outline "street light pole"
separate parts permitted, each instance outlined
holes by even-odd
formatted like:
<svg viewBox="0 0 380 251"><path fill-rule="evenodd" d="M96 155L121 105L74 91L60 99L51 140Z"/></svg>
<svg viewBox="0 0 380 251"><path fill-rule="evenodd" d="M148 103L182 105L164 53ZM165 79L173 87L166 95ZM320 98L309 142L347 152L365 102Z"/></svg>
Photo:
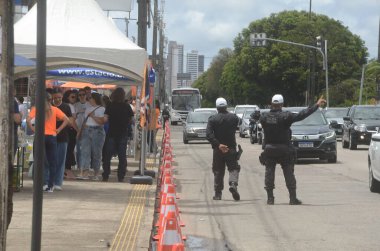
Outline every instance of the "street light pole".
<svg viewBox="0 0 380 251"><path fill-rule="evenodd" d="M265 33L252 33L250 37L250 41L252 46L256 47L261 46L266 46L266 41L271 41L283 43L298 46L307 48L314 49L320 52L323 58L323 70L325 70L326 92L326 104L328 108L329 106L329 102L328 81L328 70L327 49L327 40L325 40L325 47L323 52L321 48L321 47L302 44L289 41L279 40L280 39L267 38ZM321 37L317 37L318 40Z"/></svg>
<svg viewBox="0 0 380 251"><path fill-rule="evenodd" d="M361 81L360 88L359 101L359 105L363 104L362 103L362 96L364 83L365 73L365 69L368 64L364 64L362 67Z"/></svg>
<svg viewBox="0 0 380 251"><path fill-rule="evenodd" d="M327 47L327 40L325 40L324 55L326 56L324 57L325 63L325 73L326 89L326 107L329 107L329 91L328 74L328 64Z"/></svg>

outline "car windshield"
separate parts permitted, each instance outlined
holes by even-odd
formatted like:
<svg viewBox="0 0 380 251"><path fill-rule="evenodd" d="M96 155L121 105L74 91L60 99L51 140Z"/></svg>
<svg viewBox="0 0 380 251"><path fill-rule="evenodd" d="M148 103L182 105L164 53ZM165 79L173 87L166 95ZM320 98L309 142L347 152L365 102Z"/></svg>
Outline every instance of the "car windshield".
<svg viewBox="0 0 380 251"><path fill-rule="evenodd" d="M230 112L232 112L233 113L235 109L234 107L227 107L227 111Z"/></svg>
<svg viewBox="0 0 380 251"><path fill-rule="evenodd" d="M324 125L328 124L324 116L320 110L318 110L303 120L293 123L294 126L305 126L320 125Z"/></svg>
<svg viewBox="0 0 380 251"><path fill-rule="evenodd" d="M208 118L214 114L211 112L190 112L188 116L186 122L189 123L206 123L208 122Z"/></svg>
<svg viewBox="0 0 380 251"><path fill-rule="evenodd" d="M324 111L324 113L326 118L342 118L347 115L348 109L349 108L340 108L336 109L332 108L330 108Z"/></svg>
<svg viewBox="0 0 380 251"><path fill-rule="evenodd" d="M243 114L245 110L250 109L254 110L257 108L249 107L236 107L235 110L235 114Z"/></svg>
<svg viewBox="0 0 380 251"><path fill-rule="evenodd" d="M243 118L245 119L249 119L251 114L257 109L246 109L244 112Z"/></svg>
<svg viewBox="0 0 380 251"><path fill-rule="evenodd" d="M193 111L195 112L206 112L217 113L217 110L214 108L198 108Z"/></svg>
<svg viewBox="0 0 380 251"><path fill-rule="evenodd" d="M372 107L356 107L356 109L354 113L354 119L363 120L380 120L380 106L376 106Z"/></svg>

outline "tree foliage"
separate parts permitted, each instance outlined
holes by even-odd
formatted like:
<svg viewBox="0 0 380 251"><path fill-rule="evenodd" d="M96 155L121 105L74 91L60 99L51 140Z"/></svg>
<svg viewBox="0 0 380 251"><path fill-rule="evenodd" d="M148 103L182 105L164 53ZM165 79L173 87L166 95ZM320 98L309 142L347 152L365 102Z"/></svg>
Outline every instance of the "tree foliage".
<svg viewBox="0 0 380 251"><path fill-rule="evenodd" d="M272 95L276 93L284 94L286 105L305 105L305 94L309 74L308 61L309 55L315 53L316 63L315 85L314 89L315 99L321 94L325 92L325 73L323 66L322 55L316 50L275 42L267 42L267 47L251 47L250 42L250 34L255 33L266 33L267 37L309 45L316 46L316 37L319 36L328 41L328 56L330 104L339 105L344 105L357 100L358 80L360 83L361 67L366 62L367 52L363 42L358 36L353 34L340 22L323 15L312 13L309 20L309 13L302 11L284 11L265 18L251 22L234 40L234 53L229 54L228 60L214 67L214 60L210 68L205 74L207 75L204 92L211 91L210 95L205 95L206 99L215 100L216 96L223 95L234 104L240 104L247 103L265 105L269 103Z"/></svg>
<svg viewBox="0 0 380 251"><path fill-rule="evenodd" d="M201 75L193 85L194 87L199 88L201 92L203 97L202 102L202 107L215 107L214 103L217 98L226 94L220 87L219 81L223 71L224 66L229 60L233 56L233 52L230 48L225 48L220 50L217 56L213 58L210 68L206 72Z"/></svg>

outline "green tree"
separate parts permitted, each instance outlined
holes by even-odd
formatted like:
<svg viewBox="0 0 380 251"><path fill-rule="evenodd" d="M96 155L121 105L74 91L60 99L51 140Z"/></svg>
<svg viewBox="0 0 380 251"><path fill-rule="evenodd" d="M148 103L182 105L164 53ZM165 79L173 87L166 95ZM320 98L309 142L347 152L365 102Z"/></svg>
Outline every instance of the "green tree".
<svg viewBox="0 0 380 251"><path fill-rule="evenodd" d="M220 80L223 70L224 66L229 60L233 54L233 50L226 48L220 50L217 56L213 58L209 69L204 73L194 82L193 86L200 89L201 93L203 97L202 102L202 107L215 107L215 101L218 97L226 95L225 94L224 90L220 88Z"/></svg>
<svg viewBox="0 0 380 251"><path fill-rule="evenodd" d="M365 68L365 77L363 85L362 103L365 104L370 104L374 103L373 99L379 100L380 91L378 89L378 83L380 83L380 63L374 60L372 60Z"/></svg>
<svg viewBox="0 0 380 251"><path fill-rule="evenodd" d="M221 78L220 85L227 95L235 104L242 103L252 103L262 105L268 104L272 95L276 93L283 93L287 105L304 105L306 86L308 75L308 55L310 49L270 41L266 47L257 48L251 47L249 39L251 34L264 32L271 38L311 45L316 45L315 37L320 36L328 41L329 85L334 91L341 88L335 85L354 85L350 79L360 79L361 67L366 61L367 53L364 43L358 36L353 34L339 22L326 16L313 13L310 21L308 12L302 11L284 11L253 22L234 39L234 54L225 65ZM315 87L316 99L320 94L325 92L325 80L321 55L316 53L316 83ZM352 98L351 89L341 89L345 97ZM332 97L330 103L335 105L344 104L346 101L332 102Z"/></svg>

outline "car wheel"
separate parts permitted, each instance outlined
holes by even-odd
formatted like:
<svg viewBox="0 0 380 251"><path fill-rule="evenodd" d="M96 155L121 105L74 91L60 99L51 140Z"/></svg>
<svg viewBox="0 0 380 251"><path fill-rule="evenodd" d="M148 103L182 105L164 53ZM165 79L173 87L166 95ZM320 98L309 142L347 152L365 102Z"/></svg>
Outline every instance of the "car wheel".
<svg viewBox="0 0 380 251"><path fill-rule="evenodd" d="M349 145L348 142L343 139L343 136L342 139L342 148L348 148Z"/></svg>
<svg viewBox="0 0 380 251"><path fill-rule="evenodd" d="M351 132L349 135L349 144L348 142L349 146L350 151L351 150L355 150L357 149L357 145L353 138Z"/></svg>
<svg viewBox="0 0 380 251"><path fill-rule="evenodd" d="M371 162L369 160L368 166L369 164L369 187L370 191L376 193L380 193L380 182L373 177L373 174Z"/></svg>
<svg viewBox="0 0 380 251"><path fill-rule="evenodd" d="M183 138L183 142L184 144L188 144L188 141L186 137L185 136L184 134Z"/></svg>
<svg viewBox="0 0 380 251"><path fill-rule="evenodd" d="M327 159L328 163L336 163L337 161L337 157L335 154L333 157L328 159L328 161Z"/></svg>

